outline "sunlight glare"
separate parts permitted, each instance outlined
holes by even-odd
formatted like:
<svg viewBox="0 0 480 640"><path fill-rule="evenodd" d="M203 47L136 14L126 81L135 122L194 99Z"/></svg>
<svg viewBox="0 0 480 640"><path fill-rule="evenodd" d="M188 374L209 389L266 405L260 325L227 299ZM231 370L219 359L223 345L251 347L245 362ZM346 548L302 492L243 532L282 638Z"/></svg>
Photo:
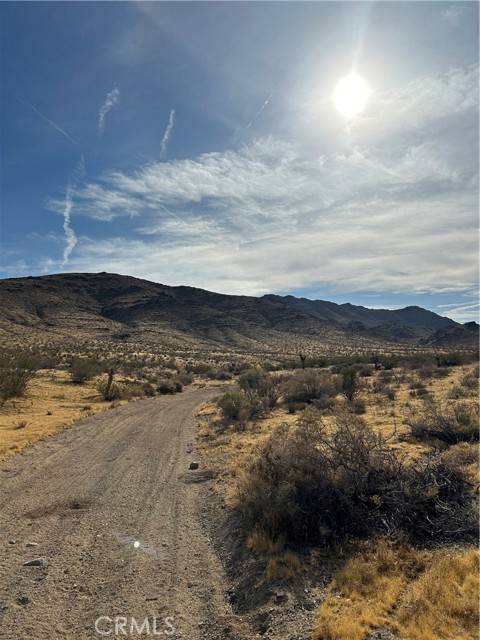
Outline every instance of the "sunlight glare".
<svg viewBox="0 0 480 640"><path fill-rule="evenodd" d="M366 107L370 93L369 87L363 78L353 72L340 80L334 89L333 100L335 107L345 118L350 119L362 112Z"/></svg>

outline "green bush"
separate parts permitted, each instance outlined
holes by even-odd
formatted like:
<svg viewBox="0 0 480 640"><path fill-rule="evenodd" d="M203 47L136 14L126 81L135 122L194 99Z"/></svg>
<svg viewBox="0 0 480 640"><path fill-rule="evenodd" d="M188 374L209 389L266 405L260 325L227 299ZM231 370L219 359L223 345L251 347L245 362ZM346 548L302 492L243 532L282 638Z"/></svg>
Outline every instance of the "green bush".
<svg viewBox="0 0 480 640"><path fill-rule="evenodd" d="M218 405L221 410L224 420L228 421L237 422L240 426L244 426L248 420L263 413L264 407L260 399L255 395L248 396L241 391L228 391L217 400Z"/></svg>
<svg viewBox="0 0 480 640"><path fill-rule="evenodd" d="M345 397L349 402L353 401L358 392L359 387L357 377L357 371L353 368L343 370L342 375L342 392Z"/></svg>
<svg viewBox="0 0 480 640"><path fill-rule="evenodd" d="M269 373L259 368L250 368L241 373L239 380L239 385L246 395L252 398L260 398L266 408L272 408L276 405L280 395L280 385L277 378L273 376Z"/></svg>
<svg viewBox="0 0 480 640"><path fill-rule="evenodd" d="M299 403L310 403L313 401L323 401L325 405L331 404L338 390L335 383L336 381L329 373L308 370L298 372L283 383L282 387L284 399L287 405Z"/></svg>

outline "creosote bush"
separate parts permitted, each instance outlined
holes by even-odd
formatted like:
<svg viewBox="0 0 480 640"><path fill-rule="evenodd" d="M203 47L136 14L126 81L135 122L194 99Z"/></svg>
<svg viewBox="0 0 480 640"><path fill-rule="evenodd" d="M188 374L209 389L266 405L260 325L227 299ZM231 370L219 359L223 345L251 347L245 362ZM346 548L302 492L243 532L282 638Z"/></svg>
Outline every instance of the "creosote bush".
<svg viewBox="0 0 480 640"><path fill-rule="evenodd" d="M456 470L450 468L436 455L427 456L410 466L396 449L391 448L385 438L369 429L362 419L350 412L336 412L333 428L327 427L318 411L308 409L295 426L281 425L272 435L260 456L255 460L238 486L236 508L243 517L247 530L261 531L273 540L283 539L290 548L318 545L329 545L346 538L367 536L373 533L391 533L401 531L414 540L450 539L472 534L476 529L474 513L470 503L470 487Z"/></svg>
<svg viewBox="0 0 480 640"><path fill-rule="evenodd" d="M292 404L317 402L319 408L326 408L331 405L338 391L337 379L325 372L321 372L310 370L306 370L298 372L283 383L283 397L285 402L288 406Z"/></svg>
<svg viewBox="0 0 480 640"><path fill-rule="evenodd" d="M101 369L100 365L97 360L86 358L74 358L70 364L70 371L73 383L81 384L92 379L100 373Z"/></svg>
<svg viewBox="0 0 480 640"><path fill-rule="evenodd" d="M245 427L248 420L263 413L264 407L259 397L255 395L247 396L243 391L229 391L222 395L216 402L221 410L222 414L224 420L236 423L241 427Z"/></svg>
<svg viewBox="0 0 480 640"><path fill-rule="evenodd" d="M423 409L407 416L406 421L410 427L412 436L418 439L425 439L434 438L450 444L461 442L473 442L479 440L479 412L478 405L462 402L441 404L431 399L424 403Z"/></svg>
<svg viewBox="0 0 480 640"><path fill-rule="evenodd" d="M277 378L276 378L269 373L258 368L251 368L242 372L239 378L239 386L249 398L260 398L266 408L272 408L276 405L280 395L280 386Z"/></svg>
<svg viewBox="0 0 480 640"><path fill-rule="evenodd" d="M32 379L41 363L35 355L26 352L15 355L11 354L2 354L0 361L0 406L4 404L7 400L14 398L22 397L25 393L28 382Z"/></svg>

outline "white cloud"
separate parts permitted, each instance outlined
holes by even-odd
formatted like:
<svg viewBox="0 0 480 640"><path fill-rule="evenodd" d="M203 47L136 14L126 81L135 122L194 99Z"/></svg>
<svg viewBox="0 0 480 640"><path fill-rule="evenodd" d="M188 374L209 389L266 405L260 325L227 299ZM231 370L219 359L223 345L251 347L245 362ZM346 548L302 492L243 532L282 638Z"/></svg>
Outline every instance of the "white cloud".
<svg viewBox="0 0 480 640"><path fill-rule="evenodd" d="M75 233L71 226L72 195L71 187L69 183L66 190L63 212L64 219L63 226L66 242L64 249L62 266L66 265L73 250L77 243L77 238Z"/></svg>
<svg viewBox="0 0 480 640"><path fill-rule="evenodd" d="M120 93L118 88L114 87L110 92L108 92L104 101L98 112L98 135L102 136L105 128L106 118L107 114L119 103L120 99Z"/></svg>
<svg viewBox="0 0 480 640"><path fill-rule="evenodd" d="M326 154L269 136L236 149L199 155L195 158L149 164L132 173L111 171L96 181L72 188L70 212L104 221L130 216L133 220L129 238L114 237L109 240L82 239L75 254L74 268L118 271L173 284L188 284L232 293L259 294L273 291L325 286L345 291L436 292L471 291L476 285L477 168L471 151L475 121L475 84L471 67L410 84L407 88L383 98L383 102L355 132L357 141L348 151ZM64 202L50 201L51 209L61 210ZM383 134L367 136L375 128ZM450 136L454 121L456 136Z"/></svg>
<svg viewBox="0 0 480 640"><path fill-rule="evenodd" d="M464 12L463 8L457 4L453 4L448 7L441 12L442 19L449 23L452 27L456 27L459 25L460 19Z"/></svg>
<svg viewBox="0 0 480 640"><path fill-rule="evenodd" d="M171 109L167 125L161 142L161 150L160 154L163 159L166 156L168 144L173 133L175 122L175 110Z"/></svg>

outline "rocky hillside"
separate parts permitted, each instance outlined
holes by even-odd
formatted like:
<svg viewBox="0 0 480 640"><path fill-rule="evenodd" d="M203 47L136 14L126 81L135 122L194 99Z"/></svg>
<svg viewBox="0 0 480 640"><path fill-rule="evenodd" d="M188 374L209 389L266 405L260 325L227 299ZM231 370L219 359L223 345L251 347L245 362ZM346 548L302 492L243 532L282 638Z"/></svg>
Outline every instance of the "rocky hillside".
<svg viewBox="0 0 480 640"><path fill-rule="evenodd" d="M131 277L105 273L70 273L54 275L0 280L0 331L18 337L85 338L194 344L240 348L258 348L262 345L277 346L291 339L355 344L396 343L440 346L444 343L468 345L475 343L477 330L416 306L395 310L381 310L289 296L268 295L257 297L224 295L190 287L172 287Z"/></svg>

